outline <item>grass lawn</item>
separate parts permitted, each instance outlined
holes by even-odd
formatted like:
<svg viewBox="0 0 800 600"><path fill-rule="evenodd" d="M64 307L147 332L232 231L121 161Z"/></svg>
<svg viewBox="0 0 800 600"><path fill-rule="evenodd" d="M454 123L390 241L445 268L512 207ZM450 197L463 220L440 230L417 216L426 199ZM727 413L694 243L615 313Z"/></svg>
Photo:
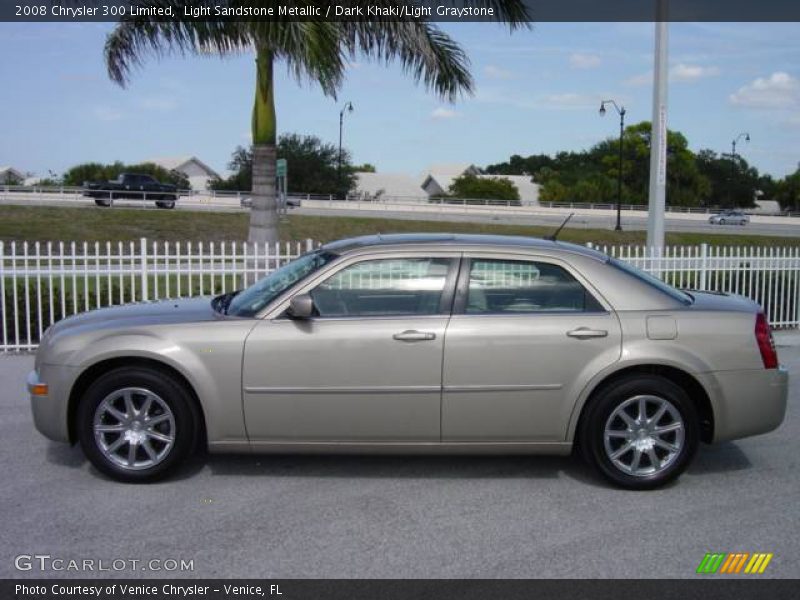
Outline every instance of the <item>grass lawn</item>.
<svg viewBox="0 0 800 600"><path fill-rule="evenodd" d="M22 240L33 241L129 241L145 237L151 240L186 241L239 241L247 238L248 214L183 211L163 211L115 208L109 210L71 207L30 207L2 205L0 209L0 241ZM420 232L485 233L541 237L552 234L554 226L515 226L478 223L419 221L369 218L304 216L291 215L281 225L281 235L284 240L299 240L310 238L321 242L371 233ZM695 233L667 233L667 243L671 245L695 245L704 242L714 245L794 246L800 243L799 238ZM618 232L604 229L567 229L562 230L559 239L576 243L623 244L644 244L646 237L645 231Z"/></svg>

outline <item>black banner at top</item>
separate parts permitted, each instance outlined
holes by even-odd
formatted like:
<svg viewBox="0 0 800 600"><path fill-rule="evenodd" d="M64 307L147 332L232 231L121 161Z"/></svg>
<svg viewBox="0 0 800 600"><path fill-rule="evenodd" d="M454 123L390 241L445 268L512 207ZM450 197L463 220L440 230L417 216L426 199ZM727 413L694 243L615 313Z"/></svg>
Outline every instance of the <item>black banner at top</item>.
<svg viewBox="0 0 800 600"><path fill-rule="evenodd" d="M398 21L412 19L447 22L505 21L508 14L502 7L512 6L512 13L532 22L648 22L656 20L678 22L800 22L800 0L508 0L320 0L12 0L3 0L0 4L0 22L99 22L133 18L165 21L220 20L226 19L239 21L322 20L332 21L381 19Z"/></svg>

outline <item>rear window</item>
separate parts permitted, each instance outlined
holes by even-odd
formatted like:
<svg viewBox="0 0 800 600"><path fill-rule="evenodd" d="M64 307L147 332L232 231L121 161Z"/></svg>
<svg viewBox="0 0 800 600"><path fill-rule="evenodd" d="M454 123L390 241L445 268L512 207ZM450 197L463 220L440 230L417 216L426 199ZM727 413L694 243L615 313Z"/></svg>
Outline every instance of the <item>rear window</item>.
<svg viewBox="0 0 800 600"><path fill-rule="evenodd" d="M667 284L656 277L639 269L628 263L611 257L608 262L614 267L628 274L668 295L674 299L682 303L687 305L692 303L692 298L687 294Z"/></svg>

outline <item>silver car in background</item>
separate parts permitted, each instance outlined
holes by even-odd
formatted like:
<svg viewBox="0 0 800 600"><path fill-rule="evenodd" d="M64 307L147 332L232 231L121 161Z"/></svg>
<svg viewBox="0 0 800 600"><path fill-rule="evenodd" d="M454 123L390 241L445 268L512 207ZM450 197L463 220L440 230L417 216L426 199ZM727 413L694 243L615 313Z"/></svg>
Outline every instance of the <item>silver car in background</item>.
<svg viewBox="0 0 800 600"><path fill-rule="evenodd" d="M430 234L370 236L331 243L288 264L243 291L219 296L105 308L65 319L46 331L28 381L36 427L51 440L79 444L98 471L123 481L144 481L167 475L200 445L214 452L436 452L567 454L575 448L606 478L626 488L645 489L665 484L687 468L701 441L712 443L765 433L782 423L787 401L787 372L780 366L766 318L756 303L734 295L678 290L600 252L565 243L517 237Z"/></svg>
<svg viewBox="0 0 800 600"><path fill-rule="evenodd" d="M710 224L729 225L737 225L744 226L748 224L750 220L749 216L740 210L735 210L724 210L717 214L710 216L708 221Z"/></svg>

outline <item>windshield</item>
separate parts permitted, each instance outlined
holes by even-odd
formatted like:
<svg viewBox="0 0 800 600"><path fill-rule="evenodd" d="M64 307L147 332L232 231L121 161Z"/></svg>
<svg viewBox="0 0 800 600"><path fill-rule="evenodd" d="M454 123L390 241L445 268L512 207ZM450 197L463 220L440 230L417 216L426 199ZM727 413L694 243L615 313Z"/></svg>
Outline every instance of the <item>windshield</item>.
<svg viewBox="0 0 800 600"><path fill-rule="evenodd" d="M242 317L252 317L260 311L281 293L308 275L316 271L333 260L337 256L331 253L318 251L304 255L276 270L232 298L228 307L227 314Z"/></svg>
<svg viewBox="0 0 800 600"><path fill-rule="evenodd" d="M611 265L631 275L666 294L684 304L691 304L692 300L689 295L667 284L656 277L646 272L641 270L626 262L613 258L608 260Z"/></svg>

